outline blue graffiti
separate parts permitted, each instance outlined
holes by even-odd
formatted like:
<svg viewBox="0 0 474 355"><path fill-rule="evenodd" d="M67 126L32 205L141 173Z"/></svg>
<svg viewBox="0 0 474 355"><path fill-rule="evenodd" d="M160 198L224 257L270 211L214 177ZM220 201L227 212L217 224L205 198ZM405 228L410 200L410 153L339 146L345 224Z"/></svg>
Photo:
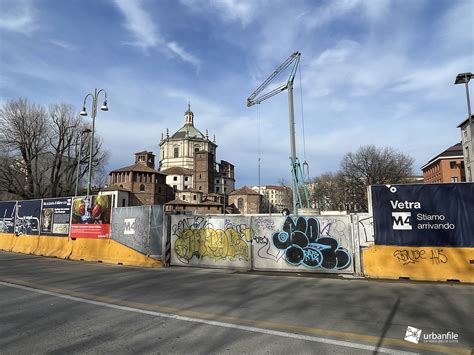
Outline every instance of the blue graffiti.
<svg viewBox="0 0 474 355"><path fill-rule="evenodd" d="M284 251L285 259L289 264L296 266L302 265L311 268L332 269L339 270L348 268L351 264L351 256L345 248L339 246L339 242L330 235L321 236L319 220L312 217L299 217L294 220L291 216L287 216L281 231L273 233L271 240L276 248Z"/></svg>

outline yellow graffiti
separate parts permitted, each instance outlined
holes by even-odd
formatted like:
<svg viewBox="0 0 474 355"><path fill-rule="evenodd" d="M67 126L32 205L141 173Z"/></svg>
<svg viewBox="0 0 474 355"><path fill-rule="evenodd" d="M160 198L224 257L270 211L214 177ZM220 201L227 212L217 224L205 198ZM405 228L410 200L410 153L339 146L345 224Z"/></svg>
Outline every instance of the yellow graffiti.
<svg viewBox="0 0 474 355"><path fill-rule="evenodd" d="M224 230L219 229L207 228L196 229L190 228L180 230L175 245L175 251L179 259L189 261L194 255L198 258L207 257L214 258L214 260L228 259L232 260L238 259L248 260L249 256L249 247L246 241L251 240L253 233L250 228L246 228L237 230L231 227Z"/></svg>

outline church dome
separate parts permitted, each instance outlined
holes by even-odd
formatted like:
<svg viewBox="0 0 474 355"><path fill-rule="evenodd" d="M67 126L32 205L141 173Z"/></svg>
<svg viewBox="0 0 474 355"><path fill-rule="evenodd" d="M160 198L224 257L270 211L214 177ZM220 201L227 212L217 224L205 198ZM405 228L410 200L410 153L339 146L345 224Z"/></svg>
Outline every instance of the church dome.
<svg viewBox="0 0 474 355"><path fill-rule="evenodd" d="M188 102L188 108L184 115L184 126L175 133L173 134L171 138L177 139L188 138L194 138L203 139L206 137L196 128L195 128L193 123L194 115L190 108L190 104Z"/></svg>

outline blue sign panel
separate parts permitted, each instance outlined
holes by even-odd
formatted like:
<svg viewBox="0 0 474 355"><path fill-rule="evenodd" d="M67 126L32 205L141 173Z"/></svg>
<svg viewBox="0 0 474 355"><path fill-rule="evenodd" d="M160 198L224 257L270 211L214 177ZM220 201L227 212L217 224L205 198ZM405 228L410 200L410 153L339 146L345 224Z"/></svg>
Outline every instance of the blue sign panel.
<svg viewBox="0 0 474 355"><path fill-rule="evenodd" d="M28 200L24 201L17 201L17 217L15 221L15 233L18 235L39 235L40 231L40 220L41 212L42 200Z"/></svg>
<svg viewBox="0 0 474 355"><path fill-rule="evenodd" d="M0 202L0 233L14 233L15 217L16 205L16 201L8 201L6 202Z"/></svg>
<svg viewBox="0 0 474 355"><path fill-rule="evenodd" d="M371 186L372 208L374 223L375 244L382 245L474 247L474 183L450 183L448 184L424 184Z"/></svg>

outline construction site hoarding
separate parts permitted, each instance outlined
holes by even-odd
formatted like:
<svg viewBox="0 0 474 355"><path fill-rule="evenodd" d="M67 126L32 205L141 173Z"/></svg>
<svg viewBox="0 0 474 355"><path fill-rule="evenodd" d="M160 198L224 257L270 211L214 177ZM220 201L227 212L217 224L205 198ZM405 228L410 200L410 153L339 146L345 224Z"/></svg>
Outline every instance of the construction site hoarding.
<svg viewBox="0 0 474 355"><path fill-rule="evenodd" d="M375 245L424 246L474 247L474 183L447 183L440 184L383 185L370 187L371 205L374 221Z"/></svg>
<svg viewBox="0 0 474 355"><path fill-rule="evenodd" d="M63 236L68 236L70 229L71 212L72 202L72 197L43 199L41 218L41 225L40 232L42 235Z"/></svg>
<svg viewBox="0 0 474 355"><path fill-rule="evenodd" d="M111 205L110 196L104 195L98 196L87 196L75 197L73 200L70 237L73 238L97 238L106 239L110 238Z"/></svg>

